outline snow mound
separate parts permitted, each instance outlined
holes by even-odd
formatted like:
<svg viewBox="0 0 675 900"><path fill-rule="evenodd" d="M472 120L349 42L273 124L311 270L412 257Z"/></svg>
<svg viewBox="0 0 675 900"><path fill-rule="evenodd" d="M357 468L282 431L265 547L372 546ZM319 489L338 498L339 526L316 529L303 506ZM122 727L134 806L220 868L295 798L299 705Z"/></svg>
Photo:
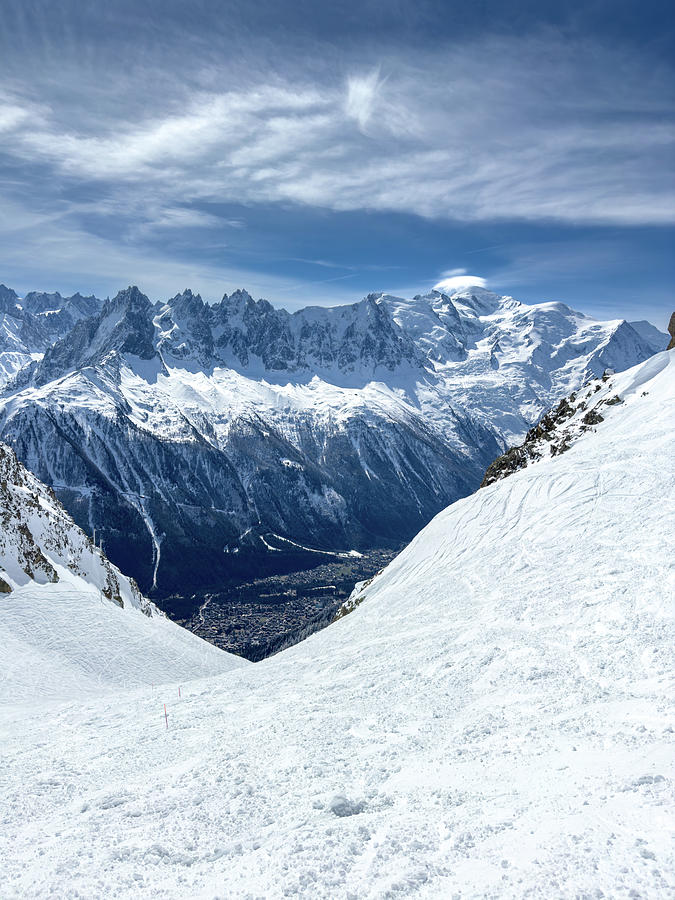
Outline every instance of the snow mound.
<svg viewBox="0 0 675 900"><path fill-rule="evenodd" d="M372 583L361 585L362 600L333 626L271 659L177 691L148 691L39 716L24 715L3 739L0 790L4 802L0 849L4 864L3 896L216 897L378 898L408 895L429 898L667 897L673 894L675 863L672 840L674 767L673 596L675 354L663 353L614 379L613 389L623 401L603 408L603 421L579 436L565 453L541 459L444 510Z"/></svg>
<svg viewBox="0 0 675 900"><path fill-rule="evenodd" d="M100 696L102 692L118 692L122 688L145 687L215 675L247 663L243 660L216 648L157 613L149 617L134 608L122 609L110 603L84 580L73 578L55 585L29 584L2 598L2 618L0 622L0 644L3 648L0 672L0 705L31 704L47 701L64 702Z"/></svg>

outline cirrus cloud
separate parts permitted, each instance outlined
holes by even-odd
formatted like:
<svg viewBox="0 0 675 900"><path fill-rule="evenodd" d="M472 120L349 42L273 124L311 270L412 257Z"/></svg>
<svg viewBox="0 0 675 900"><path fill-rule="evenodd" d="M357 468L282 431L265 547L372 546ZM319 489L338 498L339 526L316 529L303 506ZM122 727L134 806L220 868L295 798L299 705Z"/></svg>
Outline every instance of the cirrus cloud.
<svg viewBox="0 0 675 900"><path fill-rule="evenodd" d="M43 98L12 98L0 113L5 134L4 155L28 165L47 166L69 179L105 183L109 193L144 192L168 207L200 200L249 204L289 202L340 210L369 209L472 222L511 219L628 225L675 223L673 72L589 44L570 47L549 36L523 44L513 39L493 38L418 60L389 59L384 77L380 65L345 80L325 72L321 82L289 81L256 72L255 81L221 92L176 83L173 101L149 94L146 115L127 118L123 110L102 126L99 115L87 117L87 93L76 108L54 98L48 108ZM616 92L616 71L622 72L622 92Z"/></svg>
<svg viewBox="0 0 675 900"><path fill-rule="evenodd" d="M70 20L84 32L60 33L49 5L31 4L34 13L0 33L0 180L2 277L32 286L37 272L44 287L70 277L78 287L77 270L107 291L112 265L158 289L184 274L204 272L203 290L216 294L216 283L292 293L301 282L311 303L376 287L421 289L449 258L467 267L438 279L472 278L472 253L482 253L479 268L495 287L526 283L550 291L562 280L570 300L590 271L603 282L611 268L627 293L653 263L663 296L672 282L663 236L675 222L675 77L672 61L636 39L629 48L591 32L543 30L456 33L455 26L412 49L408 30L388 42L361 29L353 42L344 36L298 43L275 32L233 35L228 18L220 45L209 27L186 41L186 22L172 33L129 3L151 31L132 35L124 15L115 38L73 0ZM568 241L585 251L562 254L552 270L550 238ZM338 269L324 291L313 267ZM533 250L518 252L523 230L538 235ZM40 65L25 65L32 47L40 46ZM113 0L108 11L113 22L121 0ZM594 283L585 296L597 297Z"/></svg>

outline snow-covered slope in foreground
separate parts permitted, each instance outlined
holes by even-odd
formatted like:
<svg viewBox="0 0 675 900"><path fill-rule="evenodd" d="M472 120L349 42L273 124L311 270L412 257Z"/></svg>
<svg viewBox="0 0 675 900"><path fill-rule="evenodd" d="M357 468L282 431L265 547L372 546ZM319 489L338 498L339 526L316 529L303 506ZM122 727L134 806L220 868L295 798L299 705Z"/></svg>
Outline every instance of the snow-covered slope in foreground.
<svg viewBox="0 0 675 900"><path fill-rule="evenodd" d="M10 448L0 443L0 701L13 704L97 695L103 690L186 679L222 673L243 662L223 652L170 622L152 603L142 597L135 583L120 572L75 524L53 493L21 465Z"/></svg>
<svg viewBox="0 0 675 900"><path fill-rule="evenodd" d="M305 642L265 662L178 691L138 692L86 706L73 705L54 715L21 719L2 742L4 896L207 897L579 897L667 897L675 890L673 847L673 593L675 354L663 353L610 381L623 402L603 406L604 421L580 436L566 453L535 462L443 511L361 595L365 598L350 615ZM170 713L168 731L161 716L165 699Z"/></svg>

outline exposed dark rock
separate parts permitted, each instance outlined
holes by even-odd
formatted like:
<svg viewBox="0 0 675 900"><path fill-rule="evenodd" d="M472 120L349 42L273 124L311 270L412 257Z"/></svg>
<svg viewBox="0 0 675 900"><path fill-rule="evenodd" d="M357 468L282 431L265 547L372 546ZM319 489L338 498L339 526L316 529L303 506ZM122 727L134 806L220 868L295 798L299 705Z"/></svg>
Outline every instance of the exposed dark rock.
<svg viewBox="0 0 675 900"><path fill-rule="evenodd" d="M87 579L95 569L103 576L98 582L103 597L120 606L124 606L122 581L123 577L109 562L70 518L53 493L20 463L11 448L0 443L0 571L4 577L0 577L0 594L10 592L12 588L7 579L15 580L22 586L28 579L42 585L59 582L59 577L56 566L61 565L76 575ZM141 596L136 583L130 581L131 594L143 612L152 615L152 607Z"/></svg>
<svg viewBox="0 0 675 900"><path fill-rule="evenodd" d="M595 409L590 409L584 416L582 420L583 424L588 426L592 426L600 423L604 421L604 417Z"/></svg>
<svg viewBox="0 0 675 900"><path fill-rule="evenodd" d="M591 399L605 384L609 390L613 386L609 380L614 373L607 369L596 385L589 381L584 385L585 391L583 398L576 402L579 392L572 393L569 398L561 400L557 407L543 416L539 423L529 430L522 445L511 448L493 461L486 471L480 487L484 487L511 474L548 455L552 457L559 455L569 450L575 438L593 426L600 424L605 419L598 410L602 405L613 406L624 402L618 395L597 401ZM589 402L595 404L587 410ZM583 417L579 418L579 414L585 411Z"/></svg>
<svg viewBox="0 0 675 900"><path fill-rule="evenodd" d="M542 442L550 444L550 454L554 456L564 452L570 448L569 433L560 431L560 426L571 418L578 409L570 402L577 398L572 394L569 399L563 398L555 409L544 415L540 422L528 431L523 444L508 450L500 456L488 467L480 487L484 487L511 474L516 471L526 467L529 463L542 457L543 453Z"/></svg>
<svg viewBox="0 0 675 900"><path fill-rule="evenodd" d="M35 541L27 525L23 523L16 528L18 532L22 537L22 561L24 572L32 579L40 583L49 582L53 583L58 582L58 574Z"/></svg>
<svg viewBox="0 0 675 900"><path fill-rule="evenodd" d="M487 469L480 487L484 487L514 472L527 466L530 461L540 458L541 454L534 450L534 448L526 443L517 447L511 448L495 460Z"/></svg>
<svg viewBox="0 0 675 900"><path fill-rule="evenodd" d="M15 291L9 288L5 284L0 284L0 313L8 313L12 315L19 313L17 306L19 298Z"/></svg>
<svg viewBox="0 0 675 900"><path fill-rule="evenodd" d="M675 348L675 312L673 312L670 319L668 327L668 331L671 337L670 341L668 345L667 349L670 350Z"/></svg>

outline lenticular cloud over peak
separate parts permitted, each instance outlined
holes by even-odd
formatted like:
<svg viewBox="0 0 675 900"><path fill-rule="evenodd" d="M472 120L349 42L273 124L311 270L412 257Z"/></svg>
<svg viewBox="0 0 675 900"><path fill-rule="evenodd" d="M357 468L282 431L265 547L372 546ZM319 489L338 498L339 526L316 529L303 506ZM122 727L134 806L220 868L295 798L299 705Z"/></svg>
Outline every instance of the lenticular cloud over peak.
<svg viewBox="0 0 675 900"><path fill-rule="evenodd" d="M488 285L486 279L482 277L468 274L456 274L442 279L434 285L434 290L445 292L451 292L460 290L471 287L479 287L484 288Z"/></svg>

